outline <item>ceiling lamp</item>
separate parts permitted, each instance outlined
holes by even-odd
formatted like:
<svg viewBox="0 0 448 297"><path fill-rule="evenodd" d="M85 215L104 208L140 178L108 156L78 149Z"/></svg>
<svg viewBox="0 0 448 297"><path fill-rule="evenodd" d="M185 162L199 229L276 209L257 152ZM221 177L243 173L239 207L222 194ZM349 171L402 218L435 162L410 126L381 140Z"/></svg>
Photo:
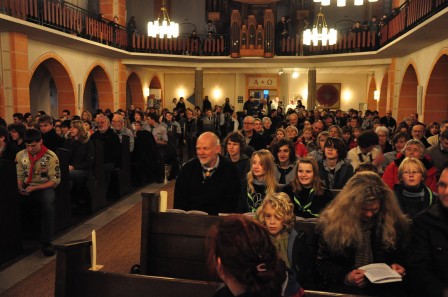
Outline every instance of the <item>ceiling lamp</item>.
<svg viewBox="0 0 448 297"><path fill-rule="evenodd" d="M317 3L321 3L322 6L328 6L331 4L331 0L313 0L313 2ZM337 5L338 7L342 7L346 6L346 0L337 0ZM356 6L360 6L364 4L364 0L354 0L354 5ZM378 2L378 0L368 0L368 2Z"/></svg>
<svg viewBox="0 0 448 297"><path fill-rule="evenodd" d="M317 45L320 40L323 46L329 45L333 45L336 44L337 38L337 32L334 28L329 29L325 20L324 14L320 11L317 16L317 18L313 26L312 30L308 29L303 32L303 45L311 45L311 41L315 47Z"/></svg>
<svg viewBox="0 0 448 297"><path fill-rule="evenodd" d="M179 33L179 24L170 20L166 7L165 9L164 1L162 1L162 6L159 13L158 19L153 22L148 22L148 36L153 37L157 37L157 34L160 38L164 38L165 34L167 38L175 37L174 38L178 37Z"/></svg>

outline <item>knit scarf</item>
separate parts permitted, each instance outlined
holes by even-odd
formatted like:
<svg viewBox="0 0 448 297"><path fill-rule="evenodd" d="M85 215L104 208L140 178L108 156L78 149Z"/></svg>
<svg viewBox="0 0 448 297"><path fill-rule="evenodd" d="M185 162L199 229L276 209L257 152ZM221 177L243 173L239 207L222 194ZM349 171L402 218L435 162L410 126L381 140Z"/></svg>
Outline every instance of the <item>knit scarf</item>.
<svg viewBox="0 0 448 297"><path fill-rule="evenodd" d="M373 255L371 243L371 233L375 224L376 220L371 220L368 222L362 222L361 228L362 230L362 244L357 247L355 257L355 263L356 267L360 267L369 264L373 263L374 259L373 260Z"/></svg>
<svg viewBox="0 0 448 297"><path fill-rule="evenodd" d="M41 145L41 149L37 154L33 156L30 152L28 152L28 156L30 161L30 167L28 177L26 183L26 184L30 184L32 181L33 173L35 162L39 160L48 150L44 145Z"/></svg>

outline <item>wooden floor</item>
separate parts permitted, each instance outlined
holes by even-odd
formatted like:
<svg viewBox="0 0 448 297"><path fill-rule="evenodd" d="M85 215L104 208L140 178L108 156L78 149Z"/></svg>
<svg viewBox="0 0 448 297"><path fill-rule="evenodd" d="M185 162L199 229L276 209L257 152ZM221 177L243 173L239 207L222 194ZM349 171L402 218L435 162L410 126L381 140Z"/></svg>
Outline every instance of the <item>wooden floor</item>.
<svg viewBox="0 0 448 297"><path fill-rule="evenodd" d="M140 262L141 203L141 192L148 192L164 190L168 191L168 208L172 208L175 180L167 184L152 184L142 188L129 195L118 203L105 210L97 216L87 221L55 240L56 244L81 239L90 239L91 230L97 230L98 264L104 265L104 271L124 273L129 273L131 266ZM55 267L55 257L44 258L39 250L31 255L7 267L0 271L0 297L9 297L28 296L33 297L54 297Z"/></svg>

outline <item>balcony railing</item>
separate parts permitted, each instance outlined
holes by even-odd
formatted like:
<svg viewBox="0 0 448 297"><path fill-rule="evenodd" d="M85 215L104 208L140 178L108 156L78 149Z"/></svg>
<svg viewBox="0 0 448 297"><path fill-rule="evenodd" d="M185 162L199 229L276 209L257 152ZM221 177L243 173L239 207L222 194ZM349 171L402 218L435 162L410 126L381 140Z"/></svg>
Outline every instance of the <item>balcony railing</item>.
<svg viewBox="0 0 448 297"><path fill-rule="evenodd" d="M0 0L0 12L20 19L35 23L113 47L124 49L135 52L142 52L160 54L226 56L231 54L230 46L232 42L227 35L219 35L212 38L202 38L200 42L196 40L192 40L187 36L169 39L153 38L127 31L126 28L92 14L72 4L55 0ZM373 32L350 33L339 35L337 44L332 46L304 46L300 36L284 39L277 50L276 55L314 55L376 50L380 47L385 45L429 18L448 6L448 0L408 0L396 10L380 30L378 35Z"/></svg>

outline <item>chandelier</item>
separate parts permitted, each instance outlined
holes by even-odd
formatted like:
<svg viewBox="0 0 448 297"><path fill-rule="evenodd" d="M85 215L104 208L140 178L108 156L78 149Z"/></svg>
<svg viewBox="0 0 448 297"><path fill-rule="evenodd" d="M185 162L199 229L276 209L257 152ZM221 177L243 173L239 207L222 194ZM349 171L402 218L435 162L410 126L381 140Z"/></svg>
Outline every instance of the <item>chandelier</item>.
<svg viewBox="0 0 448 297"><path fill-rule="evenodd" d="M322 6L329 6L331 2L331 0L312 0L317 3L321 3ZM346 0L337 0L337 5L338 7L342 7L346 6ZM364 4L364 0L354 0L354 5L359 6L363 5ZM368 0L368 2L378 2L378 0Z"/></svg>
<svg viewBox="0 0 448 297"><path fill-rule="evenodd" d="M328 27L324 15L321 10L317 15L317 18L313 26L312 30L306 29L303 33L303 45L311 45L311 41L315 47L317 45L320 40L323 46L329 45L333 45L336 44L337 38L337 32L334 28L328 29Z"/></svg>
<svg viewBox="0 0 448 297"><path fill-rule="evenodd" d="M174 38L178 37L179 33L179 24L170 20L166 7L165 9L164 1L162 1L162 6L160 10L158 18L153 22L148 22L148 36L153 37L157 37L158 34L160 38L164 38L165 34L167 38L175 37Z"/></svg>

